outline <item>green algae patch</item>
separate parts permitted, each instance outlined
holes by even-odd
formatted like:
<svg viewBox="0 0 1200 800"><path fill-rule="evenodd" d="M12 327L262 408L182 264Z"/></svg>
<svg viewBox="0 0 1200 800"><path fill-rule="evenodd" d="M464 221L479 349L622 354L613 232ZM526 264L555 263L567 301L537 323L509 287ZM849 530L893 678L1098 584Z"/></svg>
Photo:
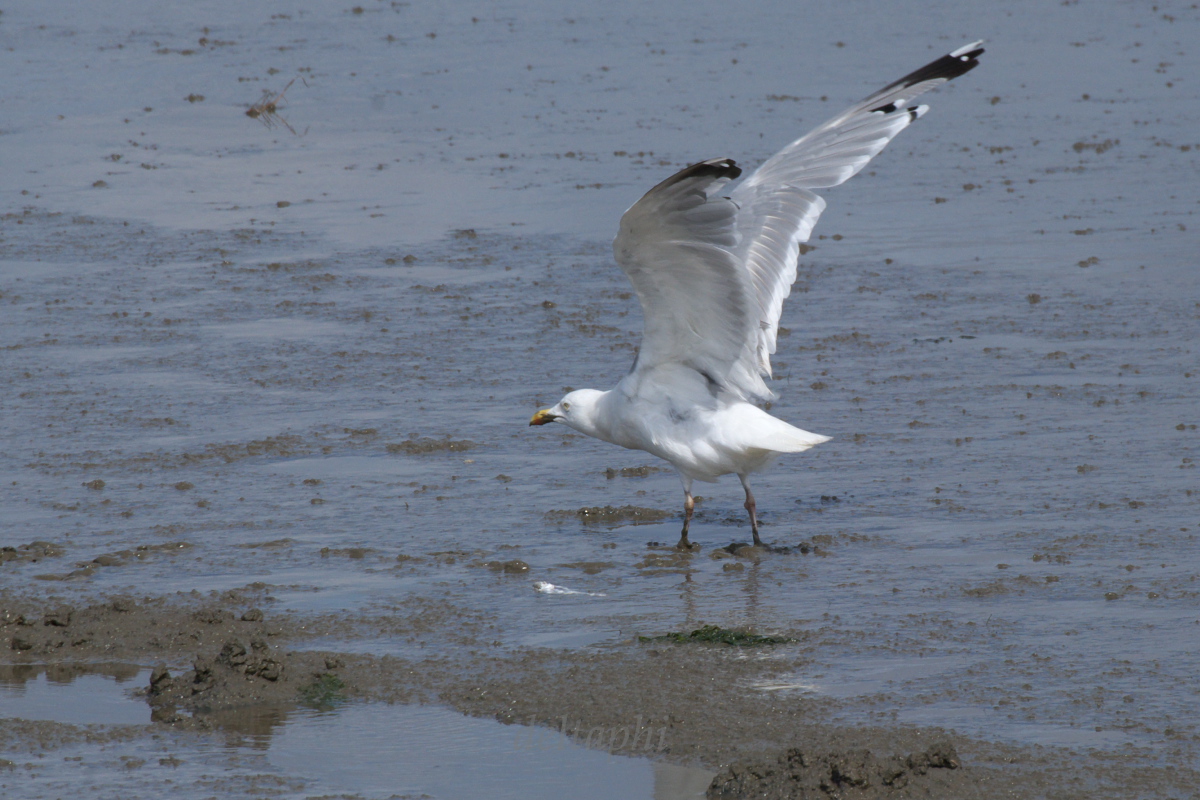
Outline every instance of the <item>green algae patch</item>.
<svg viewBox="0 0 1200 800"><path fill-rule="evenodd" d="M682 644L694 643L721 644L738 647L753 647L792 643L797 640L791 638L760 635L747 632L727 629L714 625L707 625L687 633L681 632L670 633L658 636L638 636L640 642L657 642L662 641Z"/></svg>
<svg viewBox="0 0 1200 800"><path fill-rule="evenodd" d="M301 688L299 692L299 699L302 704L318 709L327 709L346 699L343 691L346 685L342 679L331 673L327 672L319 675L309 684Z"/></svg>

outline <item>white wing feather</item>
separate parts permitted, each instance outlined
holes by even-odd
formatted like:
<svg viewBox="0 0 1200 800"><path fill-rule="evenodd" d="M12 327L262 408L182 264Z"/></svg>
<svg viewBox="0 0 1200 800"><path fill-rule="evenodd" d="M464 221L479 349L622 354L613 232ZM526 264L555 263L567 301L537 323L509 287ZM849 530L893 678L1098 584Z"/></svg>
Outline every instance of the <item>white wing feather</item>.
<svg viewBox="0 0 1200 800"><path fill-rule="evenodd" d="M714 194L742 171L727 159L716 159L692 165L656 186L623 215L614 247L614 257L633 285L643 308L644 332L634 372L646 372L664 364L682 364L704 375L710 383L741 393L759 394L767 389L755 369L746 370L747 354L753 355L757 314L756 290L734 251L740 241L736 226L738 206Z"/></svg>
<svg viewBox="0 0 1200 800"><path fill-rule="evenodd" d="M777 328L782 306L797 275L798 245L807 240L826 202L810 190L840 185L862 169L897 134L926 112L928 106L908 106L915 97L976 67L982 50L977 41L958 49L874 93L781 150L735 187L727 199L715 193L742 172L730 159L715 159L690 166L655 187L624 214L614 246L615 258L632 282L644 309L645 330L634 372L648 371L664 364L681 364L702 373L709 382L744 399L771 397L763 378L771 376L769 356L775 352Z"/></svg>
<svg viewBox="0 0 1200 800"><path fill-rule="evenodd" d="M742 244L737 252L758 291L759 328L755 357L757 369L770 378L770 355L775 352L777 329L784 299L789 295L797 274L798 245L807 240L826 203L809 190L837 186L860 172L897 134L925 113L928 106L907 106L914 98L974 68L982 51L978 41L963 46L879 90L781 150L735 188L730 197L742 208L737 220Z"/></svg>

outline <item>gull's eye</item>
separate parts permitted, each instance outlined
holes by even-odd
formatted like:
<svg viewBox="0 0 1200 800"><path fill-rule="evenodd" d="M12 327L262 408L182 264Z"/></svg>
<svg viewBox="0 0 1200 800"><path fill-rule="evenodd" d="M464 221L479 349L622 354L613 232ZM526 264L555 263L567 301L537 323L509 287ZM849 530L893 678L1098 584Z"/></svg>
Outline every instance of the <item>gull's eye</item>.
<svg viewBox="0 0 1200 800"><path fill-rule="evenodd" d="M564 411L569 411L570 409L570 403L568 402L562 402L562 407Z"/></svg>

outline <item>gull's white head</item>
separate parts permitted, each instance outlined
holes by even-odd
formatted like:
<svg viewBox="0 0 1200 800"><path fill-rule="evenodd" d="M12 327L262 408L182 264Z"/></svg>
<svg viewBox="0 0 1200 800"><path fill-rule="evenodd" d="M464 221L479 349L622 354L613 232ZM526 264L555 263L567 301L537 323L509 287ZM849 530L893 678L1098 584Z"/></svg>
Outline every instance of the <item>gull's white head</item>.
<svg viewBox="0 0 1200 800"><path fill-rule="evenodd" d="M607 393L599 390L591 389L580 389L568 393L553 407L540 410L530 419L530 425L543 425L553 422L559 422L587 435L596 436L596 425L600 399Z"/></svg>

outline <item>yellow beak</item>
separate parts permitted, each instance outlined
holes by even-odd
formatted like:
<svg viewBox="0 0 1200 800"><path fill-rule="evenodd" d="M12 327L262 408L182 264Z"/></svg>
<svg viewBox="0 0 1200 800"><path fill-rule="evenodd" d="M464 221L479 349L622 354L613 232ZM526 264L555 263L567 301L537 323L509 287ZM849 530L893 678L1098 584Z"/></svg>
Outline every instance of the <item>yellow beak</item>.
<svg viewBox="0 0 1200 800"><path fill-rule="evenodd" d="M534 414L530 421L530 426L539 425L544 425L554 421L558 417L552 413L550 409L542 409Z"/></svg>

